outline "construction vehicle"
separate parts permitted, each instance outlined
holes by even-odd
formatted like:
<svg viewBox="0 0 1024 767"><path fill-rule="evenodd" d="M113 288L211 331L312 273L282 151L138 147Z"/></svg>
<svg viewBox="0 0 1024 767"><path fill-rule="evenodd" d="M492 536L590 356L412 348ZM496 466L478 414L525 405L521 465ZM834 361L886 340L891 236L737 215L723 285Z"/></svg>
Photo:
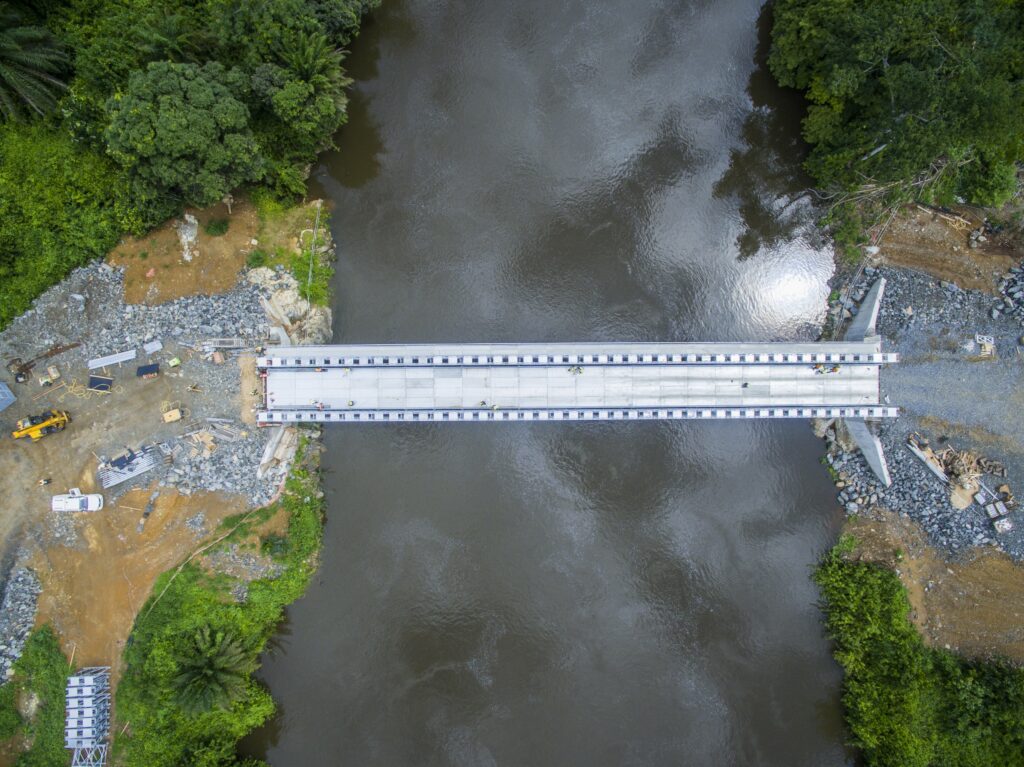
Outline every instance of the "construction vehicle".
<svg viewBox="0 0 1024 767"><path fill-rule="evenodd" d="M18 358L14 358L8 361L6 367L9 373L13 375L16 383L23 383L28 380L28 376L36 363L40 361L60 354L64 352L80 346L81 342L75 342L70 344L54 346L45 352L25 362Z"/></svg>
<svg viewBox="0 0 1024 767"><path fill-rule="evenodd" d="M71 488L67 494L53 495L51 501L51 510L61 512L81 512L102 510L104 506L104 497L100 494L83 494L79 488Z"/></svg>
<svg viewBox="0 0 1024 767"><path fill-rule="evenodd" d="M16 425L16 429L11 433L14 439L29 437L34 443L46 435L64 430L71 421L71 416L67 412L50 409L37 416L32 416L19 420Z"/></svg>

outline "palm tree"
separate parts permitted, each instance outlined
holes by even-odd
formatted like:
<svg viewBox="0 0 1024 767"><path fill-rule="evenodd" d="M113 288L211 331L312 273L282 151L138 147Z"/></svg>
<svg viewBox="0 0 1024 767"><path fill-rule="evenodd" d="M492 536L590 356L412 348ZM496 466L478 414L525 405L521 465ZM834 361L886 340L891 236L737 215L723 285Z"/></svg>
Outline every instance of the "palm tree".
<svg viewBox="0 0 1024 767"><path fill-rule="evenodd" d="M139 46L146 60L154 61L169 60L177 63L196 61L200 58L199 53L203 47L213 45L210 36L202 31L190 27L188 18L183 13L173 13L159 12L150 16L134 30Z"/></svg>
<svg viewBox="0 0 1024 767"><path fill-rule="evenodd" d="M180 670L173 680L179 706L188 714L198 714L217 708L226 709L245 692L249 675L255 669L255 659L244 643L230 632L214 631L208 626L203 626L190 638L184 652L176 657Z"/></svg>
<svg viewBox="0 0 1024 767"><path fill-rule="evenodd" d="M18 120L22 115L23 110L40 115L53 108L56 102L55 92L66 87L57 76L66 60L65 54L47 30L43 27L23 25L20 15L5 3L0 2L0 117L6 120Z"/></svg>
<svg viewBox="0 0 1024 767"><path fill-rule="evenodd" d="M338 92L353 82L345 76L342 66L343 52L331 46L326 36L321 33L310 33L300 32L291 39L289 45L281 50L281 55L289 70L306 82L311 82L318 77L323 77L327 86L333 91Z"/></svg>

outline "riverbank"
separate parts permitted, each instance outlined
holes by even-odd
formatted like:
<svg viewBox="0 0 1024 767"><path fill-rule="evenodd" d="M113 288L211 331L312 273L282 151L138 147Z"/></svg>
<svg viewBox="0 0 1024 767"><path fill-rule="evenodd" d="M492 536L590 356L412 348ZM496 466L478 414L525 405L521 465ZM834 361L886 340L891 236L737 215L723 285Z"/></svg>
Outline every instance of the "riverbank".
<svg viewBox="0 0 1024 767"><path fill-rule="evenodd" d="M887 400L901 407L900 416L879 426L893 484L884 488L838 423L816 423L816 432L827 441L824 461L837 488L837 501L848 514L840 541L815 571L835 657L845 671L843 701L852 743L861 748L868 765L924 765L942 763L1021 764L1023 706L1014 691L1024 682L1024 647L1018 634L1024 593L1024 527L1012 494L1024 484L1024 426L1020 383L1024 369L1021 311L1018 306L1024 269L1014 232L952 214L928 213L916 206L898 219L869 255L869 264L832 295L831 323L855 311L874 280L887 280L877 328L887 351L899 352L901 363L883 368L880 385ZM995 492L1009 507L1013 529L999 531L975 495L981 486ZM949 481L943 482L906 444L910 438L939 454Z"/></svg>
<svg viewBox="0 0 1024 767"><path fill-rule="evenodd" d="M114 683L142 650L132 626L161 574L186 559L228 590L244 611L256 582L275 581L274 596L251 610L256 625L254 648L275 628L282 606L302 594L291 565L276 560L294 555L290 521L297 513L289 504L283 479L312 483L305 493L316 495L315 446L305 450L302 468L290 470L300 436L292 429L280 440L254 425L256 380L252 352L272 338L299 344L329 340L331 313L325 305L333 255L327 216L319 201L294 207L261 206L258 225L252 224L253 208L244 201L236 207L242 232L230 249L236 278L217 285L194 276L218 265L225 244L184 217L154 231L147 242L175 241L176 257L166 247L155 263L123 246L106 262L83 267L44 294L0 335L0 355L28 359L51 347L80 343L39 365L57 364L62 376L58 385L42 388L33 380L14 388L19 399L0 416L6 429L15 419L49 407L69 410L73 419L67 430L30 445L11 440L0 444L0 482L7 497L27 499L23 505L8 505L0 521L8 546L5 604L13 607L0 623L0 671L16 660L32 626L53 625L65 655L77 665L111 665ZM96 463L127 446L138 453L149 444L160 457L153 469L106 491L98 485ZM72 486L106 495L102 512L75 515L46 512L50 494ZM107 393L89 391L85 361L133 348L137 359L95 371L113 379ZM146 708L137 694L131 711L137 722L123 721L125 744L158 737L138 714ZM136 378L135 366L144 363L159 365L158 378ZM0 761L13 763L26 741L17 738ZM313 566L316 552L305 547L300 569ZM147 353L139 347L156 342L163 348ZM207 211L197 211L196 222L214 217ZM164 419L163 414L176 411L181 418Z"/></svg>
<svg viewBox="0 0 1024 767"><path fill-rule="evenodd" d="M866 764L890 767L927 767L931 765L1019 765L1024 763L1024 703L1019 692L1024 682L1024 670L1002 660L970 660L942 648L927 647L910 619L911 607L903 584L893 570L859 559L857 538L847 534L824 558L814 575L822 592L828 633L834 644L834 655L844 670L843 698L851 744L861 749Z"/></svg>

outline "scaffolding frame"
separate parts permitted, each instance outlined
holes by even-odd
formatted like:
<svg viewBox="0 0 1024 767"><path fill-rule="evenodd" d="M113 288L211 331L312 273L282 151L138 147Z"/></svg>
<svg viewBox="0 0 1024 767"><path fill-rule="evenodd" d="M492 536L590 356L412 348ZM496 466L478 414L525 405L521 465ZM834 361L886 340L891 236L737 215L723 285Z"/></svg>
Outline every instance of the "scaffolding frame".
<svg viewBox="0 0 1024 767"><path fill-rule="evenodd" d="M65 747L72 752L71 767L105 767L107 760L110 717L110 667L103 666L81 668L67 679L66 694Z"/></svg>

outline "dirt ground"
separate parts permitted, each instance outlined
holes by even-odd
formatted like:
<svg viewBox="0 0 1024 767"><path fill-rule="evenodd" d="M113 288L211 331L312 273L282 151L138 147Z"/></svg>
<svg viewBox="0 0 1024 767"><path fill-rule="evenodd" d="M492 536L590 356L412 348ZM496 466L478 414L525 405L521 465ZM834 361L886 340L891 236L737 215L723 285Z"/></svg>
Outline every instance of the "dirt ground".
<svg viewBox="0 0 1024 767"><path fill-rule="evenodd" d="M1006 235L990 235L990 240L973 250L968 245L970 231L982 224L983 216L973 209L961 208L948 215L913 205L906 207L890 224L879 243L881 260L885 263L926 273L942 280L954 282L964 289L984 291L995 294L998 279L1017 263L1013 244Z"/></svg>
<svg viewBox="0 0 1024 767"><path fill-rule="evenodd" d="M1015 439L979 426L969 427L932 416L924 416L919 419L921 426L931 434L965 439L972 449L1003 451L1019 455L1024 454L1024 434L1020 435ZM1018 398L1024 398L1024 390L1020 390ZM1024 403L1012 403L1016 407L1024 407Z"/></svg>
<svg viewBox="0 0 1024 767"><path fill-rule="evenodd" d="M127 238L111 252L107 262L125 268L126 302L133 303L158 304L188 295L220 293L228 290L234 285L250 251L259 245L252 245L260 230L260 221L254 206L247 200L240 200L232 204L232 211L229 215L225 204L221 204L202 210L186 209L200 221L196 247L191 262L184 261L176 227L177 219L168 222L138 238ZM214 219L228 219L229 230L221 236L211 236L205 232L206 223Z"/></svg>
<svg viewBox="0 0 1024 767"><path fill-rule="evenodd" d="M88 545L83 549L52 546L37 553L31 564L40 575L43 589L38 602L37 625L50 622L59 634L65 653L79 666L112 664L112 682L115 686L121 670L123 647L138 610L147 598L157 577L184 559L198 544L202 534L189 529L184 522L200 511L205 515L205 531L212 532L223 518L245 510L244 499L213 494L197 494L188 497L163 489L155 501L152 512L139 531L143 513L153 488L132 490L99 513L79 514L82 526L79 533Z"/></svg>
<svg viewBox="0 0 1024 767"><path fill-rule="evenodd" d="M876 510L874 518L852 518L847 521L846 532L853 534L859 542L853 556L890 567L898 573L907 591L912 610L911 617L928 645L954 650L968 657L985 658L1003 656L1018 662L1024 662L1024 565L1014 563L1008 556L991 548L972 548L963 559L951 561L927 544L924 534L916 523L888 511Z"/></svg>

